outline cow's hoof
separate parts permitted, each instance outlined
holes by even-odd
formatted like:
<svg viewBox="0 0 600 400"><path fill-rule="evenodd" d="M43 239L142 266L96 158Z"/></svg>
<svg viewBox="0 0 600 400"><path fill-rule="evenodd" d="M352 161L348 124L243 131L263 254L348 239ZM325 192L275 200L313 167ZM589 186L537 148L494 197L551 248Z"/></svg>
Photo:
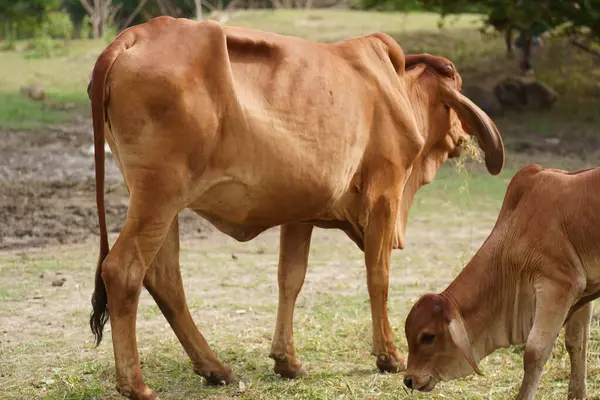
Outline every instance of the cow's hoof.
<svg viewBox="0 0 600 400"><path fill-rule="evenodd" d="M136 390L129 388L121 388L117 385L116 389L120 394L132 400L160 400L157 394L150 389L146 385Z"/></svg>
<svg viewBox="0 0 600 400"><path fill-rule="evenodd" d="M222 369L215 371L196 371L197 374L203 376L206 380L208 384L217 386L218 385L226 385L238 382L237 378L230 368L227 366L223 366Z"/></svg>
<svg viewBox="0 0 600 400"><path fill-rule="evenodd" d="M275 360L274 368L274 372L279 375L285 378L292 379L300 378L309 376L308 372L304 367L299 361L295 359L291 359L286 355L271 355L269 356Z"/></svg>
<svg viewBox="0 0 600 400"><path fill-rule="evenodd" d="M274 372L279 375L285 378L292 379L306 377L309 375L304 366L297 362L295 363L282 362L276 361L274 367Z"/></svg>
<svg viewBox="0 0 600 400"><path fill-rule="evenodd" d="M395 353L388 355L383 354L378 356L377 359L376 364L378 368L381 372L396 373L401 372L405 370L403 357L402 358L397 351Z"/></svg>

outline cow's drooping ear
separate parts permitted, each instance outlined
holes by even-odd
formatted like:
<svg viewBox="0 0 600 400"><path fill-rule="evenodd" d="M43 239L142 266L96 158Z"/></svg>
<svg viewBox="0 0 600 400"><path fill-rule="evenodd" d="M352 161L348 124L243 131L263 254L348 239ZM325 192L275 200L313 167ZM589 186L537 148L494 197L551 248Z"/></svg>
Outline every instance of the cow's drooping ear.
<svg viewBox="0 0 600 400"><path fill-rule="evenodd" d="M465 358L477 374L483 376L483 374L479 368L475 359L473 352L462 318L458 315L450 320L448 327L451 337L455 345L458 347Z"/></svg>
<svg viewBox="0 0 600 400"><path fill-rule="evenodd" d="M501 136L495 125L488 115L470 100L453 87L448 83L444 83L440 85L442 101L456 112L463 126L463 128L469 135L476 136L481 147L485 154L485 160L488 171L493 175L497 175L502 171L504 164L504 148Z"/></svg>

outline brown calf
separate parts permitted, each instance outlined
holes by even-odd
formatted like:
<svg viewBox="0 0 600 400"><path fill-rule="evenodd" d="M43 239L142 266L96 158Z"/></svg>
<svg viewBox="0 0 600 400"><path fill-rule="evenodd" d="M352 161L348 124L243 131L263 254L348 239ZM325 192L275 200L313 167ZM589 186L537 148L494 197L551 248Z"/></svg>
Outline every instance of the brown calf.
<svg viewBox="0 0 600 400"><path fill-rule="evenodd" d="M494 229L477 253L453 282L441 294L427 294L417 301L407 317L405 328L409 351L405 383L408 387L422 391L432 391L438 381L446 381L470 374L473 370L479 374L478 362L498 348L526 344L524 356L524 376L517 399L534 399L543 369L562 326L566 327L565 343L572 363L568 398L581 399L586 398L586 351L589 335L592 301L600 295L600 168L571 173L529 165L517 173L510 183Z"/></svg>

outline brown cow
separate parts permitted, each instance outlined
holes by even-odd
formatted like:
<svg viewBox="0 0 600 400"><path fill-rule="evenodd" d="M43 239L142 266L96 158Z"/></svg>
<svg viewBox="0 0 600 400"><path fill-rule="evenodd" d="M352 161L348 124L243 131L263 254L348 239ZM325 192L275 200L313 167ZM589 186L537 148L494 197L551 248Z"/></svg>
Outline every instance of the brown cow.
<svg viewBox="0 0 600 400"><path fill-rule="evenodd" d="M571 173L529 165L517 173L510 183L495 226L484 244L454 281L441 294L427 294L417 301L407 317L405 328L409 349L407 370L404 382L410 388L422 391L431 391L438 381L446 381L470 374L473 370L480 374L477 363L496 349L526 343L524 358L524 376L517 399L534 399L543 369L562 326L566 327L565 342L571 360L571 373L568 398L581 399L586 398L586 354L591 316L591 301L600 296L600 168Z"/></svg>
<svg viewBox="0 0 600 400"><path fill-rule="evenodd" d="M151 399L156 396L142 381L136 341L135 323L137 304L142 285L152 294L192 361L194 371L214 383L233 380L231 370L216 359L191 317L186 304L179 267L178 212L187 207L212 223L217 229L240 241L249 241L267 229L281 225L281 242L278 278L280 294L277 322L270 355L275 361L275 372L290 378L306 373L295 356L292 329L294 303L304 281L312 226L341 229L364 251L373 323L373 353L381 370L397 372L403 369L403 361L394 344L386 308L391 250L403 247L408 210L419 187L431 181L441 165L458 151L458 145L468 134L476 136L486 155L487 168L495 175L503 168L504 152L500 134L488 116L460 93L461 79L448 60L427 55L405 56L396 42L384 34L374 34L328 45L253 30L222 26L218 23L161 17L123 31L100 55L92 72L91 92L96 158L96 179L101 245L90 324L99 344L109 309L119 392L132 398ZM104 206L104 137L108 141L130 194L128 213L123 229L109 253Z"/></svg>

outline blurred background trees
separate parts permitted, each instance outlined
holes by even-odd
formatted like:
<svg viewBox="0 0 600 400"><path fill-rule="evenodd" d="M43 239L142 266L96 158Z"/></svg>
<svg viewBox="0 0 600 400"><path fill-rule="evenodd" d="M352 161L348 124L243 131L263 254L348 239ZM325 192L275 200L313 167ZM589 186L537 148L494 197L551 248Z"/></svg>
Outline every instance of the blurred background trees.
<svg viewBox="0 0 600 400"><path fill-rule="evenodd" d="M574 46L600 57L593 45L600 40L600 0L351 0L0 0L0 39L14 40L35 38L34 46L43 49L51 45L49 40L67 40L73 38L99 38L108 36L108 41L122 30L134 24L141 23L159 15L201 19L206 15L215 11L258 8L267 9L316 8L332 7L387 11L431 11L439 13L441 25L445 18L454 14L474 13L481 14L485 22L485 27L503 33L508 56L513 56L515 47L519 53L518 64L525 75L532 67L531 55L535 46L541 43L541 35L548 33L566 35Z"/></svg>
<svg viewBox="0 0 600 400"><path fill-rule="evenodd" d="M64 36L70 25L65 18L65 14L69 17L75 29L80 29L82 23L89 24L91 28L89 34L94 37L102 37L110 25L114 25L120 30L159 15L194 18L203 15L202 11L208 12L227 9L270 8L317 8L334 6L345 1L293 0L0 0L0 24L3 36L12 35L21 38L33 37L45 22L54 26L63 24L60 35ZM443 17L454 14L474 12L484 14L488 25L500 31L510 30L523 32L526 38L533 37L560 26L568 34L584 35L588 39L600 39L600 0L380 0L350 0L346 5L351 8L384 10L389 11L436 11Z"/></svg>

